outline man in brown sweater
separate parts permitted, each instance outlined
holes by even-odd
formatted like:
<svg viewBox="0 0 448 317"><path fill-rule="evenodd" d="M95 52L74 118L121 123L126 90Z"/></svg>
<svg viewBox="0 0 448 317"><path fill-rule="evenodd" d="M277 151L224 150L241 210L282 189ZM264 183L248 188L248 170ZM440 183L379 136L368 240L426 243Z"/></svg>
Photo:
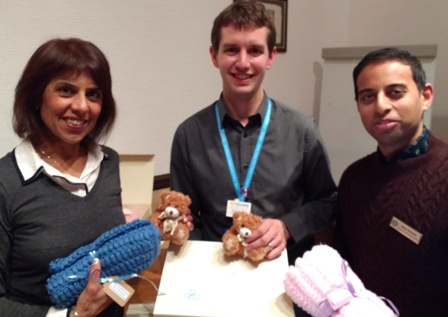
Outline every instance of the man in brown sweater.
<svg viewBox="0 0 448 317"><path fill-rule="evenodd" d="M427 83L424 71L419 60L408 52L397 48L385 48L366 55L354 69L353 76L357 106L363 124L368 133L378 142L377 151L359 160L348 167L342 176L339 186L340 201L335 234L337 248L348 261L368 289L391 300L400 312L401 317L448 316L448 145L435 137L423 124L423 114L430 106L433 99L433 86Z"/></svg>

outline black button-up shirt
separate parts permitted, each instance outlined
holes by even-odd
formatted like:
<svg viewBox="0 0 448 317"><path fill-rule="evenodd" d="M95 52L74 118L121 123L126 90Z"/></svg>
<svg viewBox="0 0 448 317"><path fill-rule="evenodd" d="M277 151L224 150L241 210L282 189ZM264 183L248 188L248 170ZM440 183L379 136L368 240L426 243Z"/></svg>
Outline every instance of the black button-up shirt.
<svg viewBox="0 0 448 317"><path fill-rule="evenodd" d="M297 242L315 233L327 230L331 225L331 221L336 204L336 187L331 175L328 160L323 143L312 118L311 118L272 99L272 111L269 125L248 194L247 200L252 203L252 212L264 218L277 218L283 221L290 232L293 240ZM192 200L191 210L194 217L195 229L189 236L193 239L219 241L224 231L232 225L232 219L225 216L227 201L237 199L218 130L213 103L186 120L178 128L173 139L171 158L171 186L173 190L179 191L190 196ZM241 185L243 184L258 137L267 105L267 96L265 96L257 114L250 117L248 124L244 127L228 114L222 99L218 101L221 123L225 130L234 163Z"/></svg>

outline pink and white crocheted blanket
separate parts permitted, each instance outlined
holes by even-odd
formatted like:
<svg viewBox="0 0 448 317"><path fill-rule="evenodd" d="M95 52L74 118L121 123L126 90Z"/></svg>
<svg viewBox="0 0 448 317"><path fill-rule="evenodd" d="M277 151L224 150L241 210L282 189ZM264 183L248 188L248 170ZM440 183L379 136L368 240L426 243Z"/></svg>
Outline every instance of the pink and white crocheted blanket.
<svg viewBox="0 0 448 317"><path fill-rule="evenodd" d="M386 299L380 297L365 288L362 282L336 250L326 245L316 245L311 251L307 251L302 258L297 258L294 266L290 266L286 274L284 281L284 285L287 295L300 307L305 311L314 317L395 317L399 316L398 310L394 307L392 303ZM393 309L386 305L385 300L389 303Z"/></svg>

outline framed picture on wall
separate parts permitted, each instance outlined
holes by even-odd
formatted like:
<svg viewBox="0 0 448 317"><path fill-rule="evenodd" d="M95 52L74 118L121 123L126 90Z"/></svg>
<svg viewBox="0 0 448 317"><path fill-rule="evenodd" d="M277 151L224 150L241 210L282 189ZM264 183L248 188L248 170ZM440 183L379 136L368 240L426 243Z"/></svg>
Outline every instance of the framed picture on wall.
<svg viewBox="0 0 448 317"><path fill-rule="evenodd" d="M287 44L287 7L288 5L287 0L259 0L265 7L268 14L273 21L276 29L276 46L278 52L286 52ZM240 0L234 0L235 3Z"/></svg>

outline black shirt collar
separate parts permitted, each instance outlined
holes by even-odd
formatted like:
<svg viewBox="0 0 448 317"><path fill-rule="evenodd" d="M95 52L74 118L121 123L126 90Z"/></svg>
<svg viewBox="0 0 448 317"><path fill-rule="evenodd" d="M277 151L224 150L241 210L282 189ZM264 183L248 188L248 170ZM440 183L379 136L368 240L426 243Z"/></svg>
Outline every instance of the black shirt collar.
<svg viewBox="0 0 448 317"><path fill-rule="evenodd" d="M389 163L393 163L405 160L414 157L418 156L427 152L429 148L429 131L424 125L423 131L420 135L415 142L408 146L401 152L387 159L377 148L377 152L381 160Z"/></svg>

